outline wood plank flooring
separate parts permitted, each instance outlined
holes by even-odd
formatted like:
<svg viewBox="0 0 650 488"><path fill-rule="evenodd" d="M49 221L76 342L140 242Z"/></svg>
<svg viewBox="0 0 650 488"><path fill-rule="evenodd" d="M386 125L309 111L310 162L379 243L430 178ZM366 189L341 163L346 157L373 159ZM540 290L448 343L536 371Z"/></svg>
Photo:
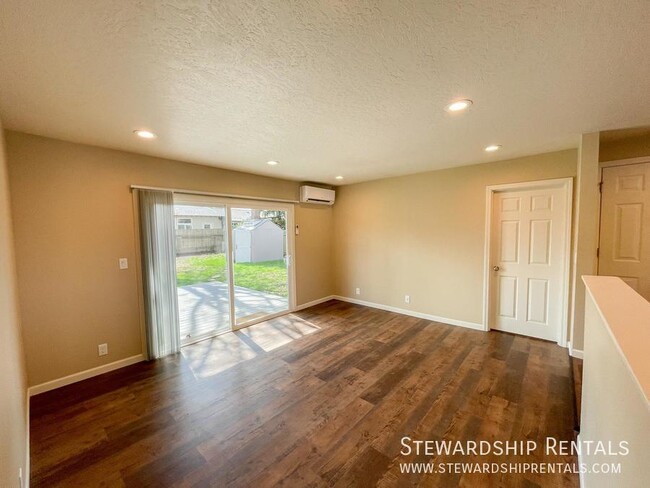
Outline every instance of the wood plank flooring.
<svg viewBox="0 0 650 488"><path fill-rule="evenodd" d="M403 435L420 440L536 440L541 444L547 436L573 441L573 387L567 351L548 342L497 332L485 333L336 301L331 302L184 348L182 355L132 366L31 398L31 486L161 487L174 486L294 487L347 486L531 487L578 486L577 474L468 474L455 473L401 474L401 462L577 462L573 457L545 458L541 449L529 457L401 455Z"/></svg>
<svg viewBox="0 0 650 488"><path fill-rule="evenodd" d="M574 425L575 432L580 432L580 420L582 401L582 387L583 365L583 360L575 357L571 357L570 360L574 391L574 410L575 414Z"/></svg>

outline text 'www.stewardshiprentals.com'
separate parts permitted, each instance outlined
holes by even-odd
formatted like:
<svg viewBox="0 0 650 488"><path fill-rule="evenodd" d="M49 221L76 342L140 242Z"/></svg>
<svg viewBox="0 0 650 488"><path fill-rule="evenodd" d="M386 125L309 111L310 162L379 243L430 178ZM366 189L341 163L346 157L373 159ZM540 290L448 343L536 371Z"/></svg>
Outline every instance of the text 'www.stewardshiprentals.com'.
<svg viewBox="0 0 650 488"><path fill-rule="evenodd" d="M621 474L621 463L598 463L590 464L582 463L578 464L570 463L498 463L438 462L402 462L399 470L403 474L528 474L532 473L539 474L554 474L558 473L583 474L587 473L610 474Z"/></svg>

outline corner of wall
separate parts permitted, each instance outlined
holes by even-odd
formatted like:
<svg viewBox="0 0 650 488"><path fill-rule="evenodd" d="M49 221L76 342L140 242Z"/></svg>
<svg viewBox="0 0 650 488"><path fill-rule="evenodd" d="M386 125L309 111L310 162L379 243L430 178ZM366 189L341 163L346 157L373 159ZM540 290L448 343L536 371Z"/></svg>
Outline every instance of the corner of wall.
<svg viewBox="0 0 650 488"><path fill-rule="evenodd" d="M578 154L575 200L575 213L573 243L573 269L571 281L572 295L570 317L570 335L569 339L574 349L583 350L584 318L585 288L580 276L597 274L597 258L600 194L598 190L598 184L600 180L599 155L600 132L582 133Z"/></svg>
<svg viewBox="0 0 650 488"><path fill-rule="evenodd" d="M0 439L0 486L29 486L29 404L21 327L19 319L12 220L10 205L8 175L4 143L4 133L0 122L0 312L2 316L0 322L0 403Z"/></svg>

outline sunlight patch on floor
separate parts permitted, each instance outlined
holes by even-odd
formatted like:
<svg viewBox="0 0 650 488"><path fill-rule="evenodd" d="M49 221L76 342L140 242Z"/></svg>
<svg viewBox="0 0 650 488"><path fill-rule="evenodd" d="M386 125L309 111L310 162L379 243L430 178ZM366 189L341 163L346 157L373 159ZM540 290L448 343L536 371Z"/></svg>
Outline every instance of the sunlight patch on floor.
<svg viewBox="0 0 650 488"><path fill-rule="evenodd" d="M198 379L210 377L220 373L238 364L251 359L288 344L295 340L318 331L319 327L292 314L288 314L241 330L220 335L214 338L196 343L182 348L182 353L189 365L194 375Z"/></svg>

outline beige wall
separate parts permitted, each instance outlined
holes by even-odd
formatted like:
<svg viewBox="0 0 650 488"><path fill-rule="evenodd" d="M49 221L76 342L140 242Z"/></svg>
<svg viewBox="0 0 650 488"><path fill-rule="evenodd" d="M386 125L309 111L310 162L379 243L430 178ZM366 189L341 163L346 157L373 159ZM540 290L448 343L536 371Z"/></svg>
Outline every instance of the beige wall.
<svg viewBox="0 0 650 488"><path fill-rule="evenodd" d="M20 298L29 384L34 385L142 353L138 279L135 266L137 245L131 184L137 184L290 199L297 199L299 183L71 143L6 131L15 226ZM571 176L576 176L576 150L568 151L369 182L339 188L335 207L296 206L296 221L301 231L296 240L297 299L299 304L336 294L477 324L482 323L485 185ZM109 343L109 356L97 357L97 343ZM117 258L129 257L130 269L118 270ZM411 305L404 304L403 295L411 294ZM354 295L354 287L361 287L361 296Z"/></svg>
<svg viewBox="0 0 650 488"><path fill-rule="evenodd" d="M633 137L622 138L618 140L609 141L605 139L601 141L599 159L601 162L640 157L646 156L650 156L650 135L646 134Z"/></svg>
<svg viewBox="0 0 650 488"><path fill-rule="evenodd" d="M337 294L451 319L478 324L482 324L486 185L575 176L577 155L575 149L561 152L380 180L340 187L334 208L336 283ZM404 303L405 294L412 296L410 306ZM355 295L355 287L361 288L361 295Z"/></svg>
<svg viewBox="0 0 650 488"><path fill-rule="evenodd" d="M17 301L12 224L6 162L1 125L0 128L0 486L18 486L18 473L21 468L25 481L27 477L27 448L28 442L26 390L26 381Z"/></svg>
<svg viewBox="0 0 650 488"><path fill-rule="evenodd" d="M14 217L19 291L29 384L35 385L141 353L140 317L136 268L136 239L131 184L137 184L288 199L298 199L299 183L71 143L7 131L6 136ZM297 300L299 304L330 295L333 289L329 239L332 223L332 208L296 205L296 221L302 231L296 238ZM97 344L109 343L109 356L97 356ZM118 270L119 257L129 258L129 270Z"/></svg>
<svg viewBox="0 0 650 488"><path fill-rule="evenodd" d="M587 472L582 475L584 486L591 488L628 487L646 488L648 468L648 439L650 435L650 403L647 396L650 391L650 363L647 358L647 348L650 337L648 326L650 322L650 304L618 278L590 276L585 278L588 287L585 309L585 338L584 349L585 357L582 382L582 405L579 440L584 443L611 442L613 451L618 452L620 441L625 441L629 451L627 455L608 455L601 450L583 455L581 461L589 466L596 463L620 463L621 474L600 474L596 472Z"/></svg>

